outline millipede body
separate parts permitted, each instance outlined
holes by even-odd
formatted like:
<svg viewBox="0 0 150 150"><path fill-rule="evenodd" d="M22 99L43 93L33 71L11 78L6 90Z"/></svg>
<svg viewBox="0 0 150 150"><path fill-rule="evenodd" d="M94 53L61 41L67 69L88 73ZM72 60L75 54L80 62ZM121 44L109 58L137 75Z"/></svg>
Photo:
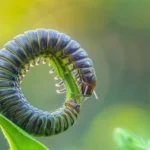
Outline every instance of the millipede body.
<svg viewBox="0 0 150 150"><path fill-rule="evenodd" d="M82 48L81 48L79 43L73 40L67 35L59 32L55 30L37 29L27 31L23 34L17 35L14 39L10 41L5 44L3 49L0 50L0 113L2 114L27 132L35 136L48 136L55 135L64 131L74 124L80 112L80 108L83 98L87 98L93 94L96 86L96 76L94 67L92 61L88 56L87 52ZM50 73L56 72L57 76L54 79L59 80L61 81L55 85L58 87L65 87L57 91L57 93L62 93L66 92L66 100L63 106L57 110L52 113L40 110L30 105L24 96L21 90L20 85L23 79L23 78L32 66L39 65L40 62L44 63L49 62L53 68L50 71Z"/></svg>

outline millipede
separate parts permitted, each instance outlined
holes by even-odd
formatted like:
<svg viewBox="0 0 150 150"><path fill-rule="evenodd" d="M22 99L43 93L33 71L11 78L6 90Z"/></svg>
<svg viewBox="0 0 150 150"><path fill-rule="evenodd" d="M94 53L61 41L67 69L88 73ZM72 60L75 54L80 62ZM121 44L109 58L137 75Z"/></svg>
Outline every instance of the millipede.
<svg viewBox="0 0 150 150"><path fill-rule="evenodd" d="M35 30L30 30L16 36L10 41L8 41L0 51L0 113L6 117L18 126L24 130L28 133L34 136L50 136L58 134L66 130L74 124L79 115L82 103L93 94L97 97L95 90L96 86L96 75L92 60L88 56L87 52L82 48L81 48L79 43L72 39L67 35L51 29L44 29L40 28ZM66 99L62 107L57 110L53 112L49 112L40 110L36 108L29 104L22 92L21 87L21 83L24 77L31 67L35 66L40 64L41 61L44 65L47 61L51 68L50 73L56 72L55 80L61 80L55 85L58 87L63 87L56 92L58 93L62 93L66 92Z"/></svg>

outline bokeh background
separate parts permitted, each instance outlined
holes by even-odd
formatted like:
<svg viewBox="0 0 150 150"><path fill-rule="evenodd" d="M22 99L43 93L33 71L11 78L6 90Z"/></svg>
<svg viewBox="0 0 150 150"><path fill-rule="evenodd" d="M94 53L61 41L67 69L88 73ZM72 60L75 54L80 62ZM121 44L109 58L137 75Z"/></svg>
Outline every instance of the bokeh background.
<svg viewBox="0 0 150 150"><path fill-rule="evenodd" d="M80 116L76 124L66 132L59 135L47 138L36 138L52 150L90 150L94 149L99 150L116 150L116 146L113 139L113 130L117 127L128 129L143 137L146 141L150 136L150 132L149 128L150 124L149 118L150 98L150 59L149 61L150 53L150 0L27 0L23 1L17 0L3 0L0 5L0 47L2 48L5 43L16 35L30 29L43 28L52 28L66 33L81 44L82 47L85 48L94 63L97 75L97 86L96 91L100 99L95 100L94 95L84 103ZM54 86L55 82L52 78L55 76L47 74L49 69L48 65L41 65L31 69L25 78L21 88L30 103L40 109L47 110L54 110L62 105L65 99L65 95L59 95L55 93L56 88ZM0 133L0 150L9 150L7 142L1 131Z"/></svg>

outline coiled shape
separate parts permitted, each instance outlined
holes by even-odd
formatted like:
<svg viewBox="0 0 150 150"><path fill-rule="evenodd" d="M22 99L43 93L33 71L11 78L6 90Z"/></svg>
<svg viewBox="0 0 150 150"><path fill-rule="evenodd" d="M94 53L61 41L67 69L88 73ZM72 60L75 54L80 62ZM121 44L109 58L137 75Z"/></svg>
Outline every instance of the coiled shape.
<svg viewBox="0 0 150 150"><path fill-rule="evenodd" d="M73 40L67 35L59 32L55 30L37 29L38 30L31 30L17 36L13 40L6 43L3 49L0 50L0 112L9 119L27 132L35 136L48 136L55 135L62 132L66 130L73 125L79 114L80 110L80 105L81 97L88 97L92 94L94 89L96 86L96 77L95 72L92 61L88 57L87 53L80 46L77 42ZM54 67L49 73L53 73L55 70L58 75L54 78L62 80L55 86L60 86L64 85L66 87L56 92L60 93L66 92L66 101L63 106L56 111L51 113L40 110L30 105L22 93L20 86L22 80L26 73L30 68L30 66L38 65L41 61L44 63L47 61L51 62Z"/></svg>

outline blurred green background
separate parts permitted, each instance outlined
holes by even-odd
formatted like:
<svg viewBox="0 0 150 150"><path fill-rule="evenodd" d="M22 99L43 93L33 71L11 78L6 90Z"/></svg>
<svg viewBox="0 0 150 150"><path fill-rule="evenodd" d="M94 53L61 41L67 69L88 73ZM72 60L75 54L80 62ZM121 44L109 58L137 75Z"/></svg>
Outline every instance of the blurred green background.
<svg viewBox="0 0 150 150"><path fill-rule="evenodd" d="M2 48L5 43L10 40L16 35L22 33L27 30L39 28L51 28L67 34L80 43L82 47L86 49L95 66L97 75L97 86L96 91L100 99L95 100L94 95L84 103L80 116L76 124L66 132L59 135L47 138L36 138L52 150L89 150L93 149L100 150L117 150L113 140L112 135L114 128L119 127L128 129L143 137L146 141L150 136L150 132L149 128L150 124L149 118L150 98L150 60L149 62L150 53L149 49L150 45L150 0L63 0L28 0L24 1L16 0L6 0L1 1L0 10L0 47ZM49 75L48 72L49 68L48 65L41 65L31 69L25 78L21 88L30 103L40 109L47 110L54 110L59 107L64 102L65 96L56 94L54 84L56 83L53 79L54 75ZM0 150L7 150L9 145L0 131Z"/></svg>

